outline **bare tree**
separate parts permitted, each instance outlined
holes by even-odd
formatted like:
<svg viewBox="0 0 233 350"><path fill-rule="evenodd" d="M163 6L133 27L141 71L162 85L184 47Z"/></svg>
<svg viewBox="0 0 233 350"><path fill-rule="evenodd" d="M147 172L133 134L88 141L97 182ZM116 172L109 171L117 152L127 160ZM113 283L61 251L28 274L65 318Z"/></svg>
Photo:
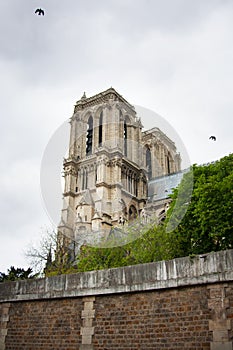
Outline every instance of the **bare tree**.
<svg viewBox="0 0 233 350"><path fill-rule="evenodd" d="M42 275L51 272L55 274L60 274L65 272L73 265L74 261L74 249L72 243L65 237L60 232L58 233L53 229L46 228L41 230L41 237L39 241L34 243L31 243L25 253L25 255L34 271L39 273Z"/></svg>
<svg viewBox="0 0 233 350"><path fill-rule="evenodd" d="M48 261L48 258L51 262L54 260L57 247L57 234L54 229L44 228L46 229L41 229L41 235L40 240L36 242L30 243L25 253L25 255L34 271L41 273L42 273L45 268Z"/></svg>

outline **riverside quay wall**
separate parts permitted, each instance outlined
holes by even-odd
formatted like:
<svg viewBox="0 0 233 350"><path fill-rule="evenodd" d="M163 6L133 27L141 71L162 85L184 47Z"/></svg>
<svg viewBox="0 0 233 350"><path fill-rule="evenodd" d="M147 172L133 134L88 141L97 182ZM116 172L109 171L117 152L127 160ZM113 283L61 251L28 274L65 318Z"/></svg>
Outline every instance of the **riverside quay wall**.
<svg viewBox="0 0 233 350"><path fill-rule="evenodd" d="M172 260L98 271L50 277L49 278L0 283L0 350L6 350L64 350L121 350L132 349L207 350L232 350L233 328L233 249L199 256L181 258Z"/></svg>

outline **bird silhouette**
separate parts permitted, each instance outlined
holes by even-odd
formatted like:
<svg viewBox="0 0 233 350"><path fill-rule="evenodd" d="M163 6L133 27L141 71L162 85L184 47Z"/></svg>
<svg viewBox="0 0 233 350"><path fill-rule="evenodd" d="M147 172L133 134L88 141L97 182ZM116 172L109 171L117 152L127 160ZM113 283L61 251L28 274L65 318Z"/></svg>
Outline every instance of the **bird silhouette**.
<svg viewBox="0 0 233 350"><path fill-rule="evenodd" d="M44 16L44 10L43 10L39 8L37 10L36 8L35 14L42 15Z"/></svg>
<svg viewBox="0 0 233 350"><path fill-rule="evenodd" d="M210 136L209 139L215 141L216 141L216 137L214 136Z"/></svg>

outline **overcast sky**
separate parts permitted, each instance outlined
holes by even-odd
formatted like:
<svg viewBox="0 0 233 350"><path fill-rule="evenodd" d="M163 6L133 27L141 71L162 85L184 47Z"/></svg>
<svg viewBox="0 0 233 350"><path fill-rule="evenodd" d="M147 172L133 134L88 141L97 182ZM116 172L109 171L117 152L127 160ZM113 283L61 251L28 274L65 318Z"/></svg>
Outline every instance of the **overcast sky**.
<svg viewBox="0 0 233 350"><path fill-rule="evenodd" d="M191 162L200 164L218 159L232 152L233 76L233 0L84 0L48 0L44 1L26 0L0 0L0 97L1 131L0 145L1 155L1 213L0 236L0 271L4 271L12 265L16 267L29 267L23 253L28 244L38 239L44 227L50 225L50 220L46 213L40 192L40 169L44 151L49 141L58 128L72 116L74 104L86 91L87 98L112 86L132 104L147 108L159 114L176 130L185 146ZM37 7L45 9L45 16L37 16L34 12ZM142 120L146 129L155 126L152 120ZM216 142L208 140L210 135L218 137Z"/></svg>

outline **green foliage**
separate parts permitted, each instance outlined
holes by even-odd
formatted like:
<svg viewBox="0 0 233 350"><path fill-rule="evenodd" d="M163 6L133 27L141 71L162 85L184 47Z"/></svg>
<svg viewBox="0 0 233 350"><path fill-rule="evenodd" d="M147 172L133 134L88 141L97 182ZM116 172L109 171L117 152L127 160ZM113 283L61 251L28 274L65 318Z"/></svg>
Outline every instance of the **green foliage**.
<svg viewBox="0 0 233 350"><path fill-rule="evenodd" d="M7 270L7 274L0 272L0 282L8 281L12 281L26 279L30 279L35 278L38 276L32 274L33 270L30 267L26 270L22 268L16 268L13 266L11 266L10 269Z"/></svg>
<svg viewBox="0 0 233 350"><path fill-rule="evenodd" d="M165 232L165 227L163 225L151 228L137 239L125 245L111 248L100 248L85 246L82 247L80 253L77 268L79 272L109 268L119 267L149 262L163 260L172 258L172 254L170 242L170 234Z"/></svg>
<svg viewBox="0 0 233 350"><path fill-rule="evenodd" d="M233 156L232 154L212 164L201 166L193 165L191 171L185 174L179 186L173 192L171 196L172 201L165 222L159 226L153 223L147 226L142 226L139 217L133 226L126 227L121 237L113 238L103 244L102 248L82 246L75 265L71 255L70 245L64 244L64 237L60 236L62 240L56 238L55 258L52 260L51 245L46 244L46 267L44 271L46 276L111 268L171 259L184 256L193 256L204 253L233 248L233 167Z"/></svg>
<svg viewBox="0 0 233 350"><path fill-rule="evenodd" d="M174 190L171 196L172 200L164 225L156 226L155 225L137 239L123 246L111 248L95 248L86 246L82 247L78 258L77 271L84 271L95 270L170 259L189 255L191 256L208 252L233 248L233 169L233 156L232 154L212 164L201 166L194 165L189 173L185 174L178 188ZM186 202L189 197L190 201Z"/></svg>
<svg viewBox="0 0 233 350"><path fill-rule="evenodd" d="M215 162L204 166L194 165L192 169L194 178L194 184L193 191L187 212L177 227L171 234L171 238L174 243L174 257L179 256L183 256L221 250L225 249L229 249L233 247L233 217L232 213L233 207L233 153ZM174 207L176 204L178 192L184 192L189 174L185 174L179 186L174 192L172 196L173 201L168 212L166 223L170 220ZM180 210L183 210L181 205Z"/></svg>
<svg viewBox="0 0 233 350"><path fill-rule="evenodd" d="M56 250L55 248L52 252L52 248L50 247L47 254L46 263L43 272L46 277L56 275L72 273L77 272L77 268L74 262L75 257L74 256L74 247L67 237L66 237L59 232L56 235Z"/></svg>

